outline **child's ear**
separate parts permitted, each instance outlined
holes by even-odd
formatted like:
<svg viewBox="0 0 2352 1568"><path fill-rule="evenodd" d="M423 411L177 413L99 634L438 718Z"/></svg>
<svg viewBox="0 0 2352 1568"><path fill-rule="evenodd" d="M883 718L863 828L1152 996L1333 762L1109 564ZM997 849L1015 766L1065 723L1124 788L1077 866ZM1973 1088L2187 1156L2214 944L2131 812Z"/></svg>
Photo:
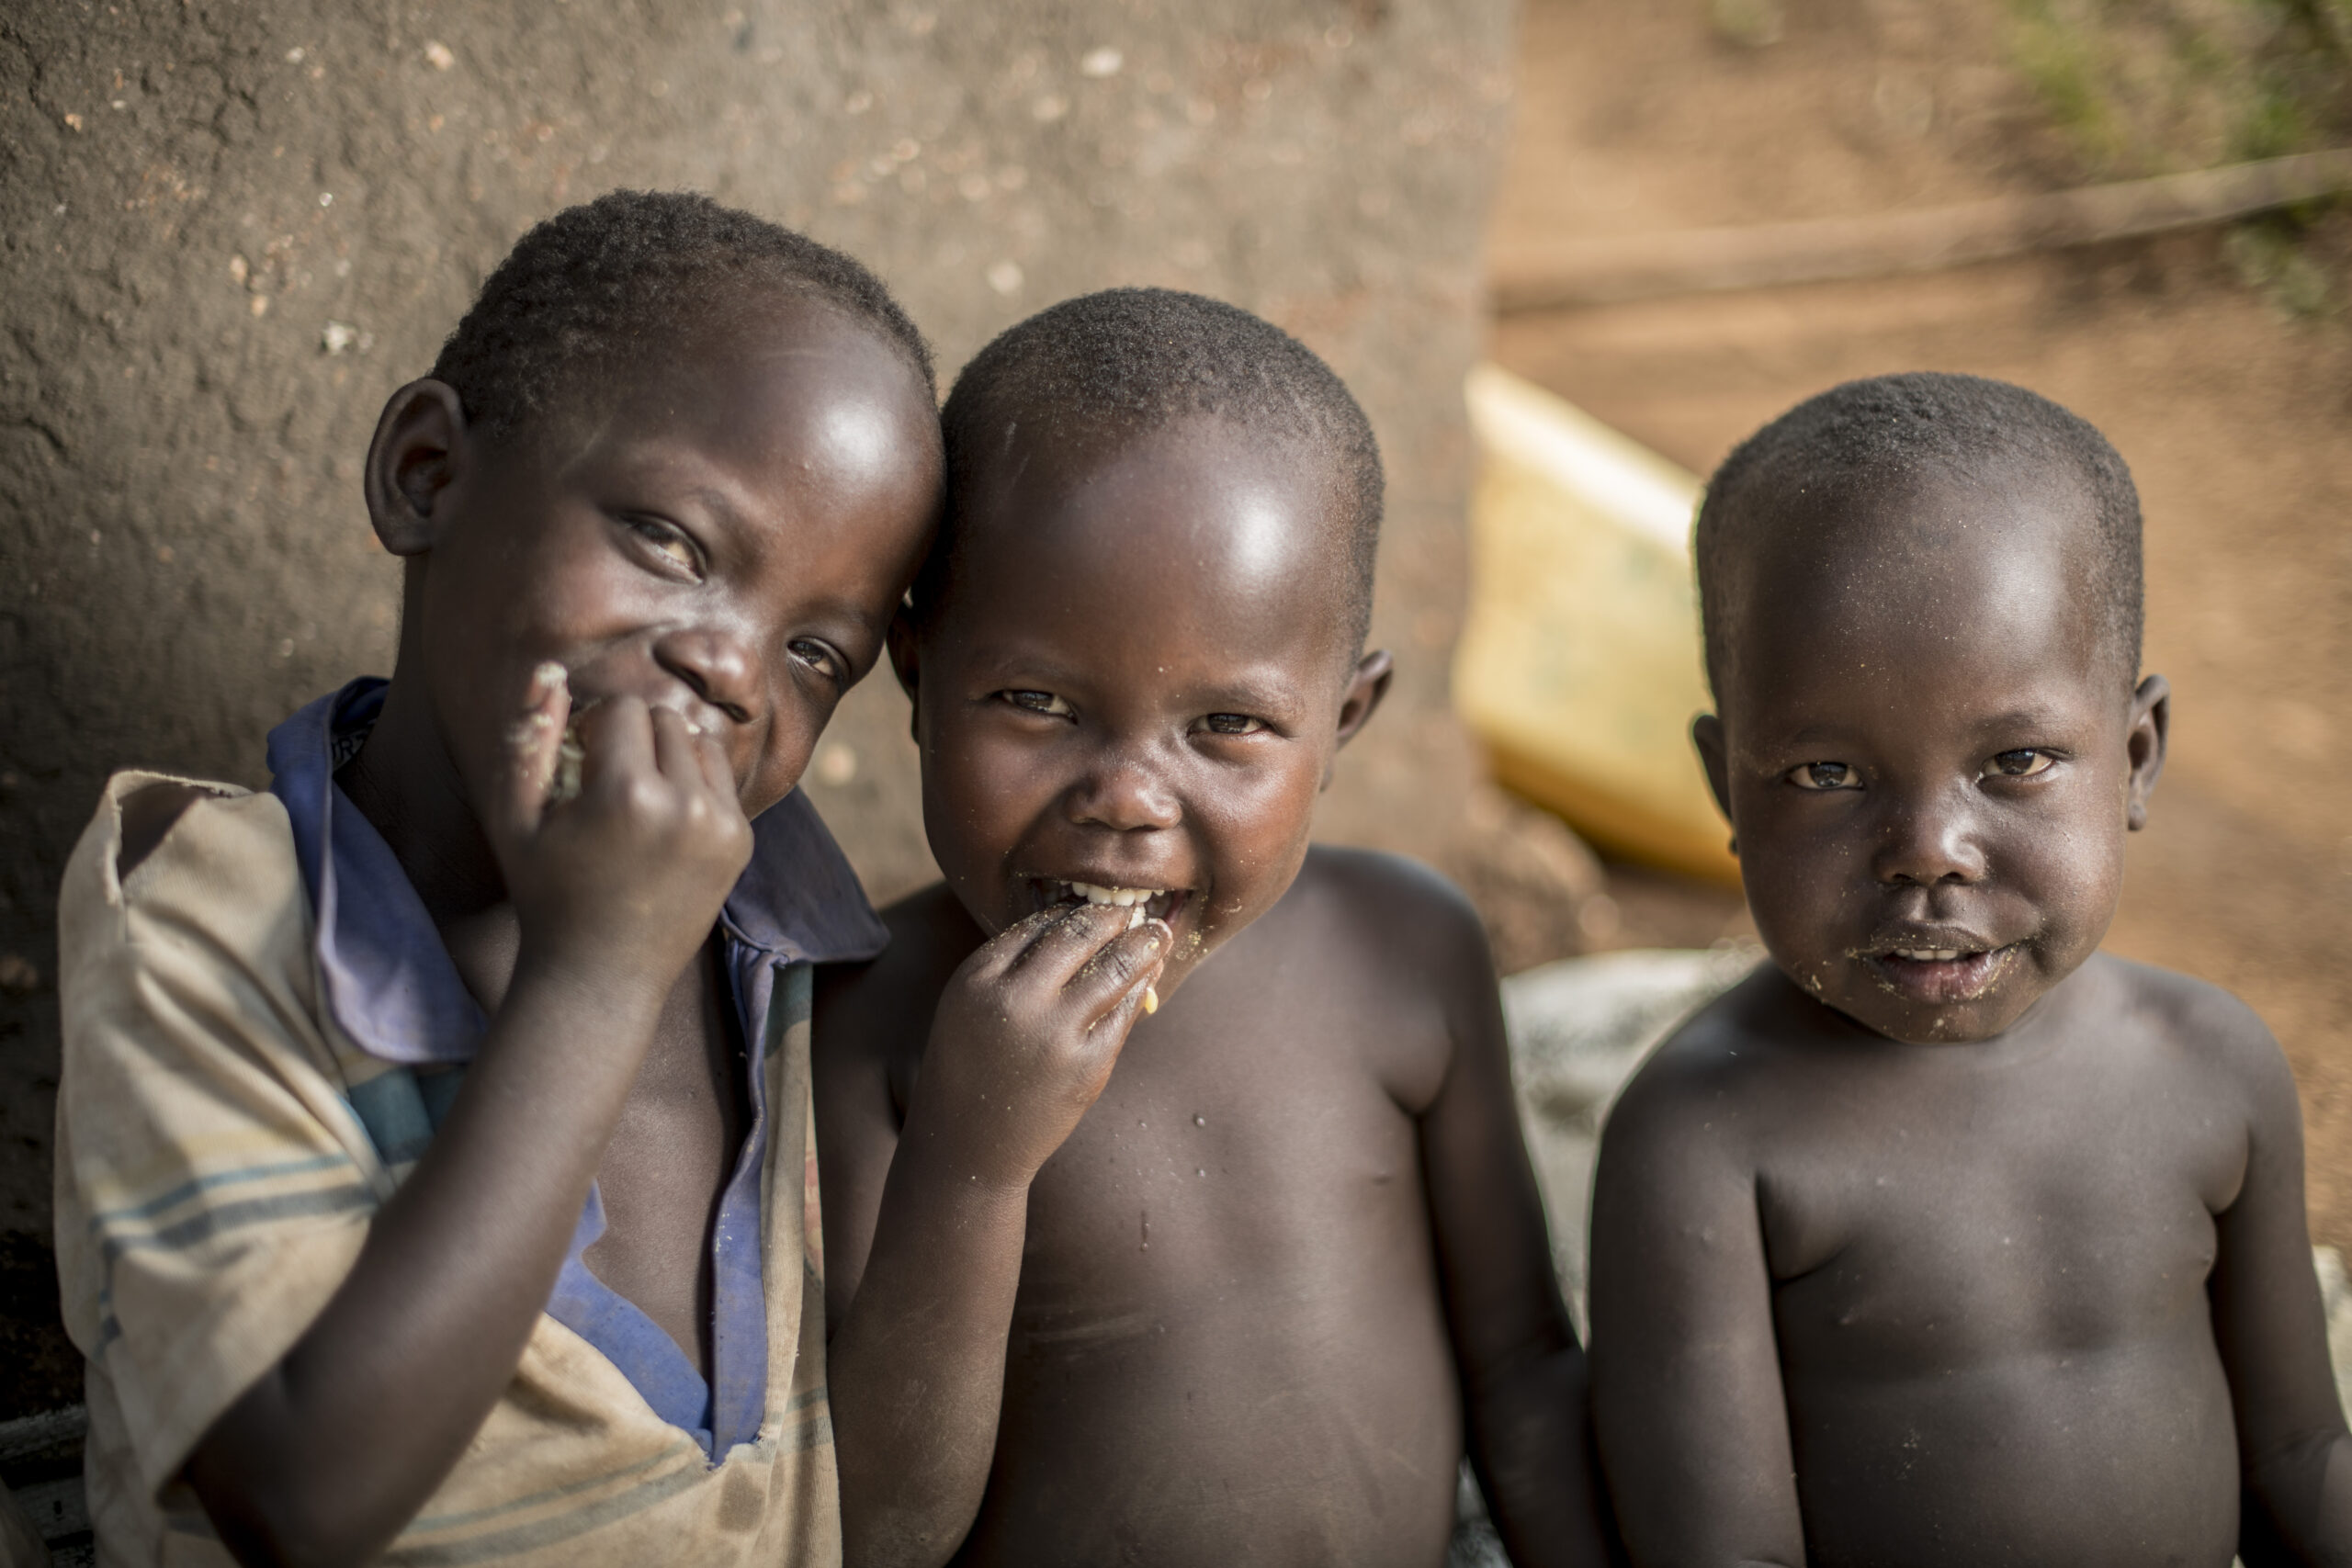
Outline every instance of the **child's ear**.
<svg viewBox="0 0 2352 1568"><path fill-rule="evenodd" d="M1692 720L1691 737L1698 751L1714 800L1727 821L1732 819L1728 783L1727 756L1724 727L1719 716L1703 712ZM1732 853L1736 854L1736 837L1732 841Z"/></svg>
<svg viewBox="0 0 2352 1568"><path fill-rule="evenodd" d="M1333 756L1360 732L1385 698L1393 679L1394 659L1385 650L1373 650L1363 655L1350 676L1338 717ZM1332 778L1332 763L1328 761L1321 787L1328 787Z"/></svg>
<svg viewBox="0 0 2352 1568"><path fill-rule="evenodd" d="M395 391L383 410L365 463L363 487L373 529L388 552L410 558L430 549L437 531L439 502L472 452L467 421L457 391L446 383L430 378L413 381Z"/></svg>
<svg viewBox="0 0 2352 1568"><path fill-rule="evenodd" d="M2126 808L2127 829L2135 831L2145 826L2147 802L2162 772L2167 746L2169 716L2169 686L2163 675L2147 675L2135 690L2127 744L2130 772Z"/></svg>
<svg viewBox="0 0 2352 1568"><path fill-rule="evenodd" d="M1393 678L1394 667L1392 656L1384 649L1366 652L1353 670L1342 703L1337 726L1337 744L1343 747L1360 732L1385 698Z"/></svg>
<svg viewBox="0 0 2352 1568"><path fill-rule="evenodd" d="M886 635L888 655L895 675L910 705L910 730L920 747L919 639L910 607L903 602L892 618Z"/></svg>

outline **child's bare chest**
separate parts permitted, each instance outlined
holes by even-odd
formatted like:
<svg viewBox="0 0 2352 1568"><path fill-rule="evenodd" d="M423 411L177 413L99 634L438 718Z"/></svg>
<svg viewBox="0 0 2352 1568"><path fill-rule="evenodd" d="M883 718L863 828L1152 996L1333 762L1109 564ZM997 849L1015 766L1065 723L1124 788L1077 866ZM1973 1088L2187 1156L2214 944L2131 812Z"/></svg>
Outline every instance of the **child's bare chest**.
<svg viewBox="0 0 2352 1568"><path fill-rule="evenodd" d="M1784 1356L1838 1366L1843 1375L1952 1373L2023 1355L2086 1356L2201 1326L2217 1241L2215 1214L2233 1198L2245 1159L2245 1127L2191 1080L2158 1074L2107 1077L2057 1068L2041 1073L1951 1075L1938 1084L1871 1086L1770 1152L1759 1169L1759 1211Z"/></svg>
<svg viewBox="0 0 2352 1568"><path fill-rule="evenodd" d="M1225 1561L1329 1512L1343 1516L1329 1560L1373 1563L1399 1550L1397 1540L1368 1540L1371 1496L1410 1499L1442 1538L1460 1436L1454 1371L1438 1292L1415 1118L1398 1100L1380 1064L1411 1041L1373 1037L1381 1022L1328 1006L1319 1019L1243 1020L1187 989L1130 1039L1108 1088L1035 1183L1008 1360L1000 1450L1024 1456L994 1480L972 1551L975 1561L1005 1561L1009 1542L1108 1540L1148 1519L1159 1542L1183 1560ZM1363 1454L1363 1433L1385 1435L1374 1459ZM1172 1490L1189 1500L1170 1514Z"/></svg>
<svg viewBox="0 0 2352 1568"><path fill-rule="evenodd" d="M1302 1273L1329 1274L1334 1247L1376 1269L1399 1247L1411 1254L1425 1225L1415 1122L1368 1064L1367 1041L1340 1018L1302 1030L1238 1030L1222 1010L1176 1011L1198 999L1187 993L1132 1036L1105 1091L1042 1171L1034 1190L1023 1280L1023 1304L1058 1312L1057 1303L1093 1299L1174 1303L1282 1290Z"/></svg>
<svg viewBox="0 0 2352 1568"><path fill-rule="evenodd" d="M605 1230L582 1258L598 1280L646 1313L707 1376L709 1370L710 1245L717 1203L748 1130L748 1083L718 948L714 941L683 972L666 1001L653 1040L598 1166L597 1190L605 1219ZM452 956L485 1010L496 1010L511 979L518 942L512 908L503 905L444 932Z"/></svg>
<svg viewBox="0 0 2352 1568"><path fill-rule="evenodd" d="M718 1196L731 1172L748 1126L747 1085L721 978L707 954L683 976L664 1011L646 1060L598 1167L598 1190L606 1218L606 1232L583 1256L597 1279L648 1314L707 1375L711 1274L711 1233Z"/></svg>

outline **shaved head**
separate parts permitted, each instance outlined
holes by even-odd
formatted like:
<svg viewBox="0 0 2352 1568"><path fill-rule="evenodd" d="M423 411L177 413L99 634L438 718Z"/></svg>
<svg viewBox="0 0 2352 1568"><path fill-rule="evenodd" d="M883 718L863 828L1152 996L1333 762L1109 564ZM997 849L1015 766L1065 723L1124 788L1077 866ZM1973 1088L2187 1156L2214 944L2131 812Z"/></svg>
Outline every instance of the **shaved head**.
<svg viewBox="0 0 2352 1568"><path fill-rule="evenodd" d="M2141 515L2136 490L2120 457L2094 426L2022 387L1973 377L1917 372L1845 383L1798 405L1740 444L1709 480L1695 541L1709 682L1721 701L1752 621L1790 571L1851 570L1868 558L1893 565L1987 546L1993 530L2014 560L2059 576L2067 606L2096 617L2096 632L2126 690L2138 674L2142 615ZM2035 541L2019 531L2062 531L2066 537ZM2030 496L2039 504L2018 509L2007 500Z"/></svg>

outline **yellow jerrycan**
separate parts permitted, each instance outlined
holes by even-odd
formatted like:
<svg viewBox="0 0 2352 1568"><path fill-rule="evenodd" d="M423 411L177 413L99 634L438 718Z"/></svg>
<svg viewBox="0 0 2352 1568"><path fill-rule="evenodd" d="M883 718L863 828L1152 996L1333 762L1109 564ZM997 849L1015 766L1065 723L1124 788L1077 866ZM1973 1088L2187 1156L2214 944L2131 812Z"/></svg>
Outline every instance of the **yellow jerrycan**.
<svg viewBox="0 0 2352 1568"><path fill-rule="evenodd" d="M1469 611L1453 670L1455 707L1487 751L1498 783L1555 811L1597 846L1622 856L1737 886L1738 867L1688 731L1692 717L1712 705L1704 678L1690 530L1702 488L1697 478L1550 393L1493 365L1480 365L1465 381L1468 412L1483 463L1472 509L1472 581Z"/></svg>

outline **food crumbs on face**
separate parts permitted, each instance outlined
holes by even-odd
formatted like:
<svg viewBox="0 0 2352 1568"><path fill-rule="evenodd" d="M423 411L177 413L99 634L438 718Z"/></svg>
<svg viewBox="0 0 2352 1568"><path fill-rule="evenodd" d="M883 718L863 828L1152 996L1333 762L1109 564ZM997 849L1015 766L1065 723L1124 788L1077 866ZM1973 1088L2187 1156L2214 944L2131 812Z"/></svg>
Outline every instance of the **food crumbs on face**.
<svg viewBox="0 0 2352 1568"><path fill-rule="evenodd" d="M550 778L546 805L551 807L571 800L581 794L584 748L580 739L576 725L567 724L560 739L555 765Z"/></svg>

